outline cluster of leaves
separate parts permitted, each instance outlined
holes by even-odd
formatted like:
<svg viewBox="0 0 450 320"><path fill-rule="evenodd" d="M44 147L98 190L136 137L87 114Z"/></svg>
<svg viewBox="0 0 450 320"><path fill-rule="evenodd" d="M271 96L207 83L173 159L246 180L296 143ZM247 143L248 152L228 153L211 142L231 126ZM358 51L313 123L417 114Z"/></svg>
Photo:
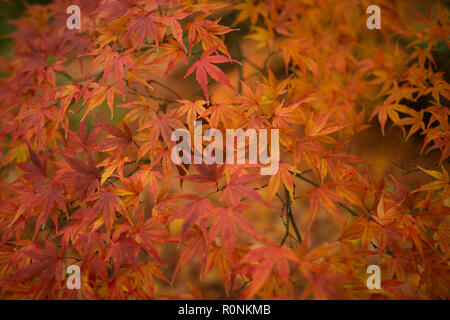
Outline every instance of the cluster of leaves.
<svg viewBox="0 0 450 320"><path fill-rule="evenodd" d="M0 79L0 102L2 113L0 128L0 236L0 298L122 299L187 298L313 298L317 299L420 298L448 298L450 241L449 211L450 181L445 165L450 154L449 107L450 87L436 67L433 54L438 46L449 46L449 10L437 2L423 12L420 1L378 1L382 11L382 30L376 31L365 29L365 10L371 1L250 0L238 1L160 0L57 0L47 6L29 6L26 16L15 21L13 58L2 58L1 68L8 76ZM280 129L280 169L274 176L260 176L256 165L175 165L171 160L171 132L179 127L193 130L193 121L202 120L204 128L235 128ZM419 170L433 181L412 188L401 183L402 177L374 180L369 163L344 149L353 136L368 128L370 120L376 116L384 135L387 122L402 129L406 140L413 135L423 136L423 151L439 150L440 168ZM206 278L216 267L223 281L224 296L203 296L199 288L187 283L189 290L168 295L164 288L184 286L176 278L184 267L199 263L197 277ZM264 210L280 217L286 231L277 238L269 238L248 218L249 213ZM315 219L322 210L341 227L340 237L312 246ZM184 69L184 82L198 82L198 94L187 98L159 79ZM384 271L381 291L366 288L366 267L375 260ZM67 290L65 283L67 265L78 264L82 272L81 290ZM268 52L264 62L259 64L244 56L240 47L245 40ZM66 30L66 10L71 3L81 6L81 30ZM225 98L215 99L210 84L212 80L229 89ZM221 66L238 69L239 81L233 84ZM107 106L114 121L93 116ZM177 266L167 264L167 249L178 256ZM418 110L409 106L425 96L427 105ZM306 200L310 209L299 211L299 203ZM244 80L243 67L255 70ZM300 216L306 217L307 225L297 225ZM156 87L167 96L156 96ZM126 114L117 123L117 113Z"/></svg>

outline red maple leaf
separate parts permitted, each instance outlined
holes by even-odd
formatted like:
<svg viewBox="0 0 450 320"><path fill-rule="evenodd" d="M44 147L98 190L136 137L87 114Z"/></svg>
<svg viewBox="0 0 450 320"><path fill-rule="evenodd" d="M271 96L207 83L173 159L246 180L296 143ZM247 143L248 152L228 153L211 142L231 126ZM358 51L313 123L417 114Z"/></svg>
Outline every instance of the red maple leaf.
<svg viewBox="0 0 450 320"><path fill-rule="evenodd" d="M217 55L211 56L211 54L217 50L217 45L205 51L200 58L200 59L190 66L185 75L185 78L191 74L195 69L196 73L196 80L200 85L206 96L208 103L209 101L209 95L207 87L208 82L207 78L207 74L214 79L219 82L227 86L233 90L237 95L238 93L232 85L226 75L216 66L212 63L220 63L233 62L240 63L233 59L221 55Z"/></svg>

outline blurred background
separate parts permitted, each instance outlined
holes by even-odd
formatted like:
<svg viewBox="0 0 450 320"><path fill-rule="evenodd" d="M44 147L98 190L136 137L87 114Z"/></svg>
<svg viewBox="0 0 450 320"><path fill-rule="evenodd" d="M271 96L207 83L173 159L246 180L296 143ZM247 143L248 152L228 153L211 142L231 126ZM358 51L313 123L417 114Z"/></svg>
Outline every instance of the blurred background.
<svg viewBox="0 0 450 320"><path fill-rule="evenodd" d="M383 178L387 180L390 175L401 178L401 182L411 188L419 183L423 184L429 181L422 172L418 171L417 165L430 169L436 168L441 154L437 151L432 151L426 155L420 153L423 143L423 137L415 133L406 143L401 128L393 127L391 122L387 123L385 136L382 135L376 116L371 122L371 126L367 129L358 134L354 135L347 147L347 151L356 155L368 162L376 179ZM6 36L16 29L10 22L25 14L27 4L46 4L52 2L47 0L14 0L10 1L0 0L0 55L12 59L11 50L14 42ZM248 39L242 40L238 49L233 41L233 34L248 33L244 26L226 37L232 58L238 55L237 50L240 50L239 56L250 57L251 63L243 60L243 77L250 83L258 79L253 76L257 70L253 64L261 67L267 56L266 49L256 49L254 40ZM205 281L197 282L198 276L198 270L194 263L184 268L178 278L192 279L194 287L200 288L204 295L210 297L223 293L222 282L218 273L211 273ZM279 216L274 214L269 210L262 208L260 212L254 212L249 217L258 227L258 231L270 238L277 239L282 237L284 228ZM314 239L311 239L311 245L315 245L338 236L339 228L330 221L329 215L321 211L313 228ZM192 83L187 84L183 77L185 69L175 69L168 77L158 80L167 84L174 88L184 97L193 97L199 89ZM433 54L437 65L437 71L443 72L446 81L450 83L450 49L442 41ZM223 86L211 85L213 100L228 96L231 91ZM233 84L238 84L239 74L237 67L223 65L223 70L227 72ZM414 103L408 102L404 104L419 110L429 105L427 101L428 97L424 96ZM178 251L176 247L166 252L164 260L172 260L173 267L177 262ZM297 201L295 211L299 212L309 210L308 198ZM302 233L309 219L307 215L299 215L297 222ZM170 93L161 88L155 88L153 93L157 96L169 97ZM296 181L296 188L302 192L311 188L305 183ZM114 114L113 122L119 123L124 114L119 111ZM232 25L234 17L224 17L220 24ZM95 116L109 118L109 112L106 108ZM272 67L283 70L283 63L275 61ZM173 294L177 293L174 288L167 287L167 294ZM424 9L429 1L417 1ZM441 1L445 6L450 7L450 1ZM2 71L0 77L8 77L6 73ZM178 286L177 290L183 289L182 285Z"/></svg>

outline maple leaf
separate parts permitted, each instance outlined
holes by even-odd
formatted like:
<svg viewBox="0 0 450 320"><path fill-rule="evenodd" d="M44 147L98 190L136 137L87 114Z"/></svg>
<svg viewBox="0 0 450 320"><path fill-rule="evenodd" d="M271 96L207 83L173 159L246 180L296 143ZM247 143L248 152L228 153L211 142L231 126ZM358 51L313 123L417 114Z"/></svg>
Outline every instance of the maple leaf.
<svg viewBox="0 0 450 320"><path fill-rule="evenodd" d="M113 151L109 159L115 159L121 155L127 147L131 156L133 154L132 149L136 143L133 139L133 135L130 129L125 122L122 122L123 130L115 126L105 124L100 126L112 136L98 145L97 150L104 151Z"/></svg>
<svg viewBox="0 0 450 320"><path fill-rule="evenodd" d="M145 97L139 93L139 101L135 101L125 104L117 106L119 107L128 109L132 110L128 112L123 119L123 122L128 123L128 124L137 120L139 127L151 120L151 116L154 111L152 107L152 103Z"/></svg>
<svg viewBox="0 0 450 320"><path fill-rule="evenodd" d="M167 66L164 75L166 75L175 68L176 65L181 61L187 64L188 62L186 53L183 51L178 42L171 38L168 38L168 43L159 44L159 48L161 52L151 63L155 64L167 62Z"/></svg>
<svg viewBox="0 0 450 320"><path fill-rule="evenodd" d="M189 233L188 238L184 242L186 246L181 253L179 260L172 277L172 283L180 271L182 266L183 266L192 259L197 252L201 257L203 252L204 252L206 248L205 243L203 232L199 227L195 228Z"/></svg>
<svg viewBox="0 0 450 320"><path fill-rule="evenodd" d="M200 85L207 98L207 102L209 102L209 95L207 87L208 82L207 78L207 74L214 79L219 82L227 86L233 90L237 95L238 93L232 85L225 74L216 66L212 63L220 63L233 62L240 63L235 60L221 55L217 55L211 56L217 49L217 47L213 47L203 52L203 53L199 60L193 63L188 69L184 77L189 76L192 72L196 71L196 80Z"/></svg>
<svg viewBox="0 0 450 320"><path fill-rule="evenodd" d="M150 139L150 145L156 145L160 136L166 144L170 145L171 143L170 136L171 138L172 131L176 129L185 128L182 122L179 120L177 118L176 110L172 110L172 111L166 114L158 115L152 111L151 116L151 120L142 126L139 131L146 129L151 128Z"/></svg>
<svg viewBox="0 0 450 320"><path fill-rule="evenodd" d="M340 130L346 127L348 125L344 124L332 123L328 123L330 118L334 112L333 111L323 116L319 116L315 118L311 115L305 129L306 136L315 137L324 136Z"/></svg>
<svg viewBox="0 0 450 320"><path fill-rule="evenodd" d="M310 197L310 201L311 215L309 224L310 228L317 214L319 203L323 205L328 212L335 216L340 223L343 224L343 221L340 214L335 202L344 203L344 200L332 189L335 185L332 183L328 184L324 184L316 188L311 190L304 195L306 197Z"/></svg>
<svg viewBox="0 0 450 320"><path fill-rule="evenodd" d="M82 151L84 151L88 153L92 153L97 147L97 142L96 140L100 132L101 128L99 127L94 128L89 134L88 131L88 127L85 121L80 121L78 132L69 131L69 136L67 140L67 150L71 152L76 153Z"/></svg>
<svg viewBox="0 0 450 320"><path fill-rule="evenodd" d="M83 97L86 93L87 87L77 84L72 84L65 86L58 91L55 95L55 98L60 99L60 102L63 108L63 111L66 112L69 106L73 99L75 99L75 104L77 104L81 97Z"/></svg>
<svg viewBox="0 0 450 320"><path fill-rule="evenodd" d="M195 19L187 24L186 27L188 29L189 51L190 53L192 48L197 42L201 40L203 45L203 49L206 50L215 47L224 54L229 57L230 55L228 51L227 47L224 43L218 36L228 33L235 30L225 26L219 25L217 22L220 20L213 21L204 19L211 13L209 13L199 16Z"/></svg>
<svg viewBox="0 0 450 320"><path fill-rule="evenodd" d="M137 257L139 249L139 245L134 239L126 237L121 237L121 239L113 240L110 246L110 252L107 258L112 258L113 264L116 271L119 270L120 266L124 263L131 265L134 269L139 269L137 261Z"/></svg>
<svg viewBox="0 0 450 320"><path fill-rule="evenodd" d="M361 249L364 250L368 247L372 238L380 229L378 224L374 221L370 221L364 217L360 216L350 222L344 225L340 235L339 240L342 246L350 250L354 250L354 245L352 241L359 239L361 240Z"/></svg>
<svg viewBox="0 0 450 320"><path fill-rule="evenodd" d="M62 194L62 190L60 186L54 186L48 185L44 187L40 191L36 198L41 200L43 203L42 211L36 221L35 232L35 236L39 229L47 220L50 214L53 209L59 209L68 215L65 203L65 199ZM56 226L56 230L58 230L58 220L55 216L53 220Z"/></svg>
<svg viewBox="0 0 450 320"><path fill-rule="evenodd" d="M296 170L293 166L289 164L284 162L279 162L279 168L278 172L270 177L268 185L268 202L270 203L274 195L277 193L282 182L288 191L292 201L294 200L294 193L293 195L294 187L291 172L296 172Z"/></svg>
<svg viewBox="0 0 450 320"><path fill-rule="evenodd" d="M60 181L69 191L71 193L81 196L85 193L89 196L95 192L100 186L100 179L98 170L91 156L88 157L88 166L79 160L71 157L63 156L66 161L60 163L61 167L55 175L55 181Z"/></svg>
<svg viewBox="0 0 450 320"><path fill-rule="evenodd" d="M423 169L422 167L418 166L419 169L436 179L436 180L417 189L412 192L416 192L424 190L428 190L432 191L439 190L443 189L442 194L443 199L446 199L450 194L450 179L448 173L442 165L441 167L442 173L438 171L432 170Z"/></svg>
<svg viewBox="0 0 450 320"><path fill-rule="evenodd" d="M439 245L439 246L444 254L448 255L450 252L450 226L449 222L444 220L439 225L434 235L433 234L433 239L438 241Z"/></svg>
<svg viewBox="0 0 450 320"><path fill-rule="evenodd" d="M144 16L138 16L134 18L132 23L128 25L128 30L123 39L124 42L130 37L133 32L135 35L135 39L137 46L138 52L140 52L143 43L147 35L151 35L154 40L155 40L157 49L159 45L158 36L158 27L155 22L157 17L154 14L150 13Z"/></svg>
<svg viewBox="0 0 450 320"><path fill-rule="evenodd" d="M55 298L55 293L61 285L63 272L63 263L56 246L44 238L45 248L35 242L29 242L19 251L31 259L31 263L21 267L11 278L6 280L13 281L21 281L28 280L35 277L38 277L34 285L37 289L33 294L34 299L41 299L45 297Z"/></svg>
<svg viewBox="0 0 450 320"><path fill-rule="evenodd" d="M165 15L161 17L155 17L155 20L163 24L164 28L163 32L165 33L165 28L170 25L172 35L173 35L178 42L183 48L186 51L182 38L183 36L182 32L182 28L178 20L182 20L192 14L188 12L184 12L184 8L177 10L169 15Z"/></svg>
<svg viewBox="0 0 450 320"><path fill-rule="evenodd" d="M258 42L257 49L260 49L266 47L272 48L274 44L275 35L271 26L268 28L253 26L252 29L254 32L250 35L246 36L250 39L254 40Z"/></svg>
<svg viewBox="0 0 450 320"><path fill-rule="evenodd" d="M129 207L131 204L133 208L132 212L135 213L140 202L140 196L144 188L143 182L139 178L136 183L130 179L123 176L124 175L119 175L119 178L126 187L118 187L114 190L116 195L125 197L124 202L124 206Z"/></svg>
<svg viewBox="0 0 450 320"><path fill-rule="evenodd" d="M143 296L150 299L154 299L154 288L155 290L154 282L154 278L158 278L158 279L162 280L171 285L171 283L162 272L159 267L164 264L156 261L149 261L145 263L140 265L139 266L139 272L135 279L136 287L139 289L141 287L139 282L142 281L142 286L145 291L149 292L147 296Z"/></svg>
<svg viewBox="0 0 450 320"><path fill-rule="evenodd" d="M66 251L69 246L69 243L71 243L75 246L82 237L83 233L84 230L82 230L80 221L79 220L67 226L60 229L56 234L57 236L61 236L61 255L63 255Z"/></svg>
<svg viewBox="0 0 450 320"><path fill-rule="evenodd" d="M87 114L106 100L111 113L111 120L113 117L113 110L114 96L116 93L119 94L121 93L119 89L111 85L103 87L95 83L91 86L95 88L90 93L88 97L88 106L81 120L82 122L86 118Z"/></svg>
<svg viewBox="0 0 450 320"><path fill-rule="evenodd" d="M187 113L186 122L188 125L189 129L193 130L194 123L197 119L197 115L202 115L205 111L205 109L206 101L202 100L198 100L194 102L187 100L178 100L178 102L182 104L182 106L178 108L178 116L181 116Z"/></svg>
<svg viewBox="0 0 450 320"><path fill-rule="evenodd" d="M270 207L270 204L263 200L259 194L256 191L249 187L244 185L250 182L254 181L260 178L261 176L257 174L240 174L239 169L237 172L233 173L228 184L223 190L221 198L224 199L228 199L232 205L239 205L242 198L246 198L250 200L257 201L263 204L268 207Z"/></svg>
<svg viewBox="0 0 450 320"><path fill-rule="evenodd" d="M30 156L31 164L25 162L16 164L20 169L25 172L22 176L25 179L36 185L43 179L47 176L47 162L45 158L42 162L39 158L36 153L35 153L28 144L28 151Z"/></svg>
<svg viewBox="0 0 450 320"><path fill-rule="evenodd" d="M159 257L157 249L153 242L164 243L173 242L174 238L167 233L167 231L161 228L163 220L159 217L152 217L149 219L145 220L145 215L143 209L138 216L136 227L132 229L131 233L135 233L136 237L136 242L142 246L146 251L158 260L162 262L161 258Z"/></svg>
<svg viewBox="0 0 450 320"><path fill-rule="evenodd" d="M278 246L274 244L270 244L267 246L252 250L242 259L241 263L246 263L259 262L259 263L252 273L252 282L250 288L243 293L243 297L250 300L266 282L275 268L278 272L282 280L287 286L291 286L289 276L290 272L289 269L289 261L294 262L299 262L299 259L295 256L293 252L286 248Z"/></svg>
<svg viewBox="0 0 450 320"><path fill-rule="evenodd" d="M110 59L106 60L104 64L104 70L101 80L100 78L100 83L103 83L108 77L111 72L113 72L116 82L119 85L120 91L123 95L124 91L123 81L124 77L124 66L133 71L137 71L137 67L131 58L129 54L134 49L130 49L120 54L115 52Z"/></svg>
<svg viewBox="0 0 450 320"><path fill-rule="evenodd" d="M224 126L226 128L233 128L233 118L230 118L231 115L238 117L242 116L242 112L232 105L226 102L218 103L211 106L203 112L200 116L205 118L209 116L208 122L210 123L212 127L218 127L220 121Z"/></svg>
<svg viewBox="0 0 450 320"><path fill-rule="evenodd" d="M160 172L154 169L154 165L152 164L150 165L141 165L140 168L132 177L138 179L144 185L148 186L150 190L153 194L157 194L158 184L158 180L156 179L164 180L165 178Z"/></svg>
<svg viewBox="0 0 450 320"><path fill-rule="evenodd" d="M298 116L295 111L299 107L300 103L297 103L289 106L283 107L284 103L284 101L282 101L275 109L273 113L273 126L276 128L289 128L289 124L297 124L301 123L301 122Z"/></svg>
<svg viewBox="0 0 450 320"><path fill-rule="evenodd" d="M82 12L82 31L59 28L68 20L63 0L52 4L26 7L26 14L12 22L15 26L10 56L0 58L0 106L2 110L0 138L0 298L15 299L204 299L224 296L216 289L199 292L217 267L227 298L296 299L448 299L449 181L445 160L450 156L449 108L450 88L442 61L449 28L449 9L439 3L430 3L428 11L416 2L379 0L385 17L380 36L365 36L357 24L367 18L364 10L354 10L348 1L290 1L279 0L209 1L78 0ZM175 129L192 127L199 118L206 129L279 129L282 157L277 174L265 178L255 173L261 164L175 165L170 158L175 142L169 139ZM384 136L388 121L402 130L405 141L422 136L423 163L433 162L439 153L441 168L421 168L409 179L400 176L414 172L399 166L387 182L383 156L366 150L367 145L380 143L368 128L376 116ZM383 287L375 292L366 291L364 268L375 260L384 272ZM63 265L74 264L81 266L81 290L70 290L63 284ZM293 209L308 212L305 236L292 248L290 229L299 235ZM244 64L234 72L238 89L218 64L234 62L230 52ZM185 63L184 79L194 73L201 94L180 82L177 74ZM335 231L318 234L320 228L312 228L321 204L329 214L321 218L319 227ZM172 280L180 274L179 284L168 281L162 270L173 268L171 256L178 256ZM93 116L104 117L103 106L108 106L112 123L92 123ZM395 144L399 155L414 158L410 144ZM279 247L271 241L279 235L279 226L285 235ZM305 183L314 186L295 198L294 187L301 191ZM120 112L113 112L118 94L122 100ZM208 88L209 77L218 82L218 88ZM194 287L191 280L197 274L201 282ZM239 32L224 24L239 23ZM382 42L394 34L398 42ZM343 222L341 208L350 213ZM280 213L291 218L276 220ZM83 66L84 61L91 61L86 71ZM310 196L309 203L299 200Z"/></svg>
<svg viewBox="0 0 450 320"><path fill-rule="evenodd" d="M420 129L423 130L425 129L425 125L423 121L423 112L415 112L414 110L410 110L409 114L413 116L409 118L402 118L399 122L403 125L412 125L410 128L408 135L406 136L406 140L408 140L411 135L415 133Z"/></svg>
<svg viewBox="0 0 450 320"><path fill-rule="evenodd" d="M383 136L385 133L385 126L388 117L404 131L403 125L405 121L400 119L398 112L402 112L407 113L414 115L414 110L411 110L407 107L403 105L399 104L392 104L386 103L382 105L376 106L369 119L370 120L378 114L378 119L381 126Z"/></svg>
<svg viewBox="0 0 450 320"><path fill-rule="evenodd" d="M198 220L203 231L206 229L205 220L201 221L201 220L209 215L211 211L214 207L210 200L194 195L185 195L181 198L188 200L182 205L178 209L173 215L170 221L178 218L184 216L184 219L181 230L181 237L184 241L189 231Z"/></svg>
<svg viewBox="0 0 450 320"><path fill-rule="evenodd" d="M245 2L236 4L233 7L240 11L233 24L233 25L237 25L239 23L248 19L250 19L252 25L255 25L257 21L259 15L261 15L264 9L263 8L263 4L261 3L254 3L253 1L249 0L245 0Z"/></svg>
<svg viewBox="0 0 450 320"><path fill-rule="evenodd" d="M404 204L412 211L419 195L420 194L412 194L408 191L406 187L399 182L392 176L391 175L392 180L393 180L397 190L398 191L400 195L398 196L393 196L393 198L396 202L400 204Z"/></svg>
<svg viewBox="0 0 450 320"><path fill-rule="evenodd" d="M107 19L106 17L105 22L109 22L127 14L127 13L135 11L139 6L139 0L114 0L105 3L92 13L94 15L100 13L108 12ZM158 6L155 2L154 6Z"/></svg>
<svg viewBox="0 0 450 320"><path fill-rule="evenodd" d="M196 192L199 193L208 189L215 186L217 189L219 181L223 176L225 169L224 165L218 166L216 163L211 165L193 165L195 169L200 173L198 174L194 174L183 176L183 180L185 180L196 183L201 183L202 187Z"/></svg>
<svg viewBox="0 0 450 320"><path fill-rule="evenodd" d="M302 293L301 297L304 299L308 297L313 294L314 298L319 300L332 299L343 299L343 294L341 290L343 284L347 282L351 279L348 275L344 275L340 273L336 272L331 269L331 263L325 263L319 265L316 269L313 278L310 280Z"/></svg>
<svg viewBox="0 0 450 320"><path fill-rule="evenodd" d="M281 81L278 83L277 79L270 68L268 68L268 75L267 77L263 76L262 78L264 83L262 84L263 88L267 91L266 101L269 103L277 101L277 98L285 93L286 93L286 87L288 84L290 78L285 79Z"/></svg>
<svg viewBox="0 0 450 320"><path fill-rule="evenodd" d="M238 206L233 207L217 208L214 213L215 215L215 219L207 233L208 244L216 239L219 234L221 234L223 250L228 261L232 261L232 255L235 248L237 240L236 236L235 225L251 236L257 236L249 219L244 216L241 211L246 207Z"/></svg>
<svg viewBox="0 0 450 320"><path fill-rule="evenodd" d="M215 265L217 265L222 279L225 285L225 290L228 297L230 286L230 269L229 264L225 255L223 248L219 247L214 241L208 253L206 264L204 268L201 273L202 277L203 277L213 269Z"/></svg>
<svg viewBox="0 0 450 320"><path fill-rule="evenodd" d="M128 219L128 215L124 206L120 198L111 191L110 190L106 190L99 193L94 194L85 200L88 201L95 201L91 209L90 208L88 219L84 221L87 223L98 217L93 226L93 231L100 227L100 226L104 224L106 228L107 234L110 234L115 220L116 220L116 212L120 213ZM98 215L101 213L102 214L99 218Z"/></svg>
<svg viewBox="0 0 450 320"><path fill-rule="evenodd" d="M313 137L306 136L301 138L289 145L288 148L293 151L295 164L297 165L301 163L304 158L311 164L311 167L316 167L312 164L318 162L318 154L326 154L326 152L320 144L315 141Z"/></svg>
<svg viewBox="0 0 450 320"><path fill-rule="evenodd" d="M242 94L240 96L236 98L240 105L241 105L246 108L250 109L251 114L255 113L258 109L262 111L260 103L262 98L261 85L259 82L254 92L253 93L251 89L245 82L241 81L242 90Z"/></svg>
<svg viewBox="0 0 450 320"><path fill-rule="evenodd" d="M123 158L117 158L115 159L111 158L107 158L96 166L99 167L105 167L101 175L100 185L103 185L108 178L117 170L119 174L119 175L123 175L123 168L126 162L130 160L126 157Z"/></svg>
<svg viewBox="0 0 450 320"><path fill-rule="evenodd" d="M406 279L406 272L408 271L412 271L410 267L410 259L408 259L408 254L400 253L394 257L390 257L386 263L387 269L387 271L386 276L388 280L393 280L395 275L397 280L401 281L405 281Z"/></svg>

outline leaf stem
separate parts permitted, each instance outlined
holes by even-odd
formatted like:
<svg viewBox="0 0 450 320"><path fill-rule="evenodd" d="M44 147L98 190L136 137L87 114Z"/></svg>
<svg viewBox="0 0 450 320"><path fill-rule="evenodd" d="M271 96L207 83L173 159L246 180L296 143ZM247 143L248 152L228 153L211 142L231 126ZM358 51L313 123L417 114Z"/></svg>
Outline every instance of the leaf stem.
<svg viewBox="0 0 450 320"><path fill-rule="evenodd" d="M152 79L148 81L150 82L148 83L154 83L158 85L167 90L177 97L177 99L181 100L182 98L179 94L169 87L162 83L156 80Z"/></svg>
<svg viewBox="0 0 450 320"><path fill-rule="evenodd" d="M303 175L302 174L304 173L298 173L296 174L295 175L295 176L306 182L307 182L312 185L316 187L318 187L320 186L316 183L312 181L307 178L303 177Z"/></svg>

